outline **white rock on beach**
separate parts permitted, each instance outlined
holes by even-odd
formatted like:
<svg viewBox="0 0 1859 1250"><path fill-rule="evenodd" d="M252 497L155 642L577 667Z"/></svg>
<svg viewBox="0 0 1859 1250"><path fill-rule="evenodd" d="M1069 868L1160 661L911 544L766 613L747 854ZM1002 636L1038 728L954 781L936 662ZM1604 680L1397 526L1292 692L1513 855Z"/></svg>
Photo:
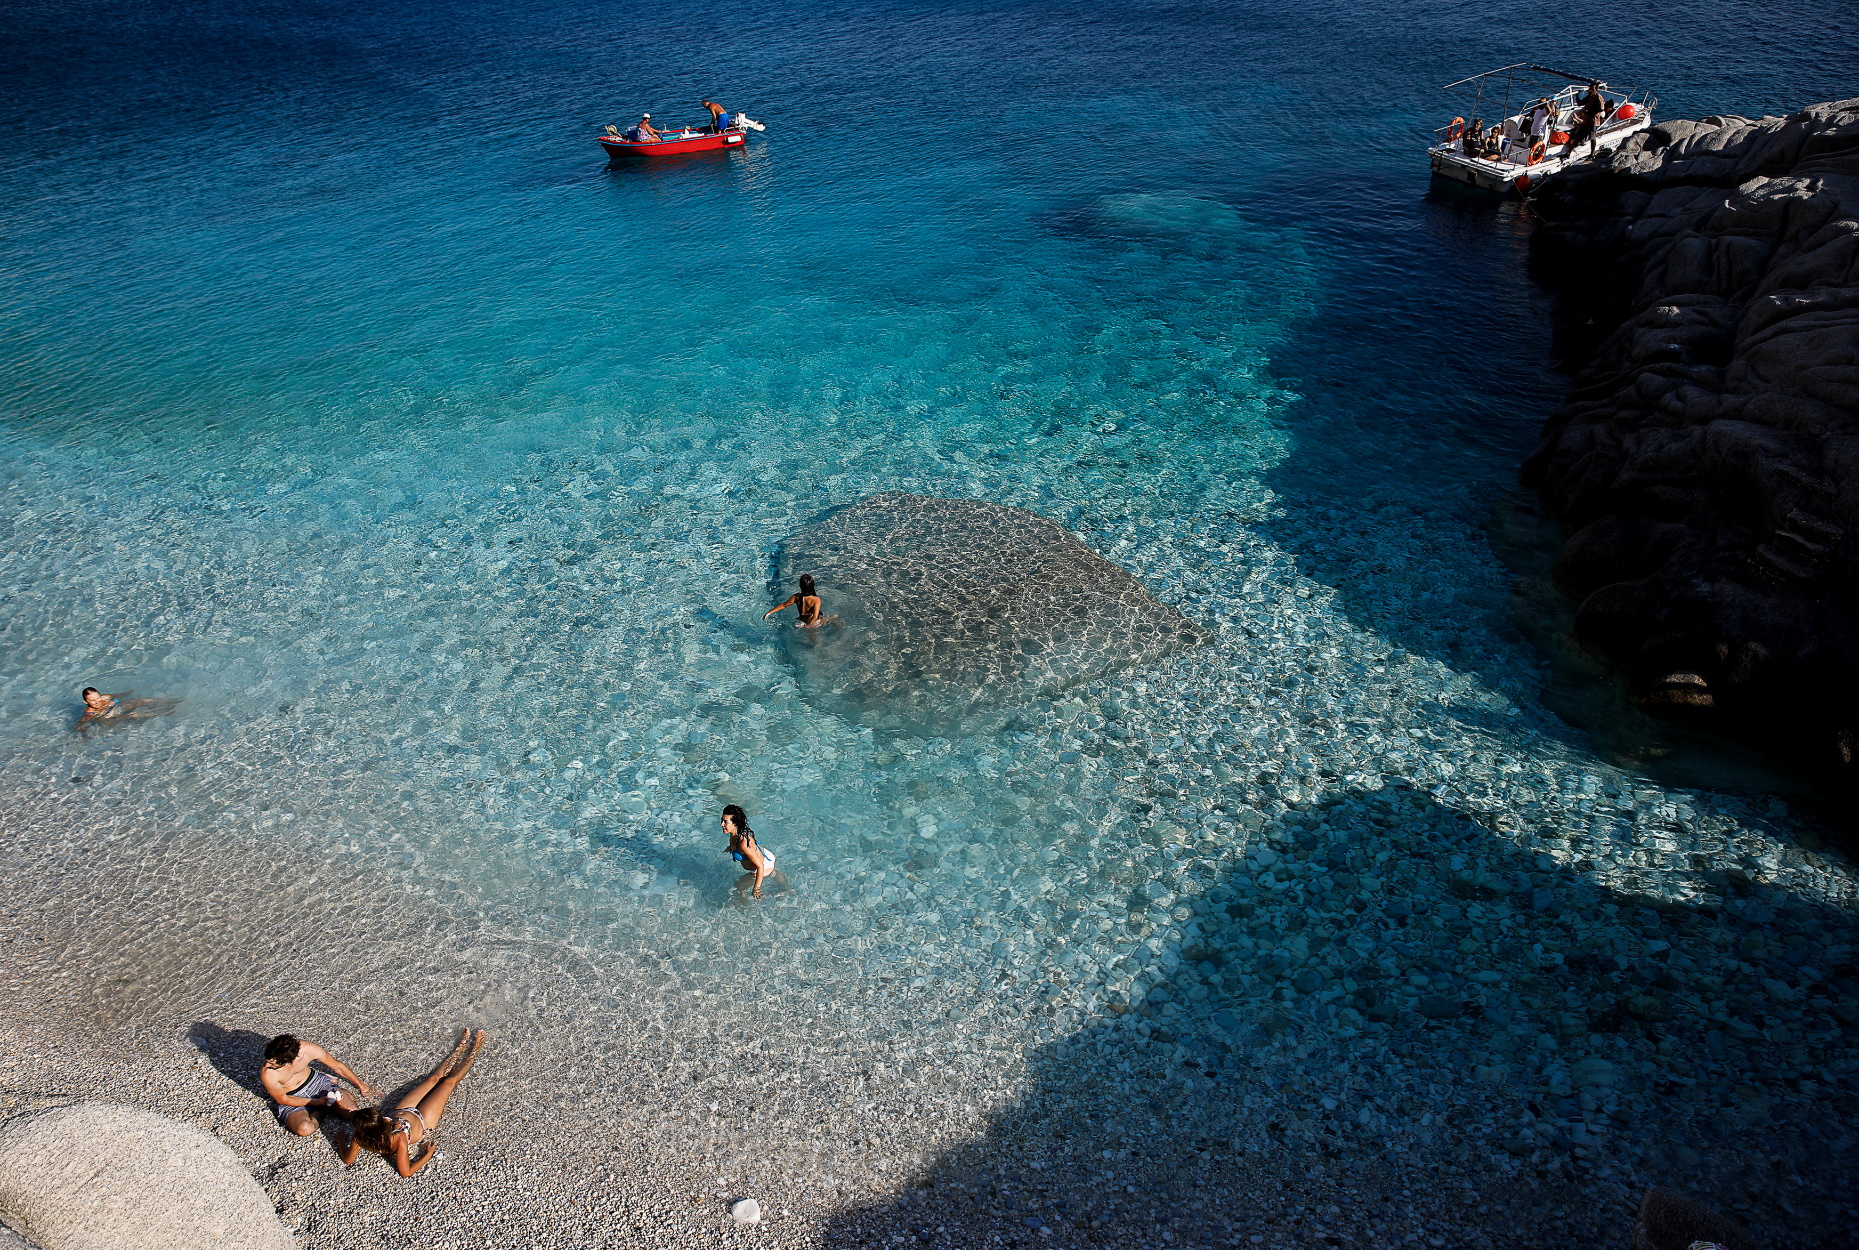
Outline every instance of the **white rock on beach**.
<svg viewBox="0 0 1859 1250"><path fill-rule="evenodd" d="M289 1250L295 1243L278 1222L271 1201L228 1146L199 1128L142 1109L98 1103L78 1103L20 1116L0 1126L0 1216L46 1250Z"/></svg>
<svg viewBox="0 0 1859 1250"><path fill-rule="evenodd" d="M742 1224L753 1224L761 1221L761 1209L757 1200L750 1198L745 1198L733 1204L731 1208L731 1215L736 1222Z"/></svg>

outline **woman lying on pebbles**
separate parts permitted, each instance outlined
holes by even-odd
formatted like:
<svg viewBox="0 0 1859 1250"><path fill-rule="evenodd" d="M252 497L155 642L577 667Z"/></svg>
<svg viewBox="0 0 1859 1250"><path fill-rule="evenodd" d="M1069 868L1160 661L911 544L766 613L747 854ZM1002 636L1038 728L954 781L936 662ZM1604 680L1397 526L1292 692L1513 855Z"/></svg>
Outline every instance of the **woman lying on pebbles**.
<svg viewBox="0 0 1859 1250"><path fill-rule="evenodd" d="M352 1136L340 1155L345 1165L353 1165L363 1149L389 1158L402 1177L412 1177L431 1162L436 1150L433 1139L448 1099L471 1067L486 1038L485 1032L466 1029L451 1054L405 1095L395 1107L385 1114L377 1108L362 1108L350 1117ZM412 1153L423 1141L426 1147L415 1163Z"/></svg>

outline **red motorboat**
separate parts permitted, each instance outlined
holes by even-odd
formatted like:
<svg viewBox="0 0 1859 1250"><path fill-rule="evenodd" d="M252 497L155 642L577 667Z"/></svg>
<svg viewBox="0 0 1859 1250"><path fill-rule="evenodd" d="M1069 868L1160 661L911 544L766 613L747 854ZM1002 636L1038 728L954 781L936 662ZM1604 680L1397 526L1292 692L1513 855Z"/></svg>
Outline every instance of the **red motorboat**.
<svg viewBox="0 0 1859 1250"><path fill-rule="evenodd" d="M656 140L630 140L609 125L607 135L596 137L610 157L658 157L737 147L744 145L748 131L765 129L763 124L740 114L721 131L685 129L678 132L662 132L662 137Z"/></svg>

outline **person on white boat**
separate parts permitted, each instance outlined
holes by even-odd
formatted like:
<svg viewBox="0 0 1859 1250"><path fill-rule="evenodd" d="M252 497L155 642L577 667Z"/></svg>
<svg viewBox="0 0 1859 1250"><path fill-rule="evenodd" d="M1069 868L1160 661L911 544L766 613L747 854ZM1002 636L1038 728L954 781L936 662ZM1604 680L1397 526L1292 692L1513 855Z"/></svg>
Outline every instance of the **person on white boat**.
<svg viewBox="0 0 1859 1250"><path fill-rule="evenodd" d="M1539 99L1529 113L1528 130L1531 145L1533 149L1540 144L1546 143L1549 132L1550 120L1550 112L1547 101Z"/></svg>
<svg viewBox="0 0 1859 1250"><path fill-rule="evenodd" d="M628 130L624 137L630 141L639 142L654 142L662 139L662 134L651 125L651 113L643 113L639 124Z"/></svg>
<svg viewBox="0 0 1859 1250"><path fill-rule="evenodd" d="M1591 80L1588 90L1579 100L1574 123L1564 155L1573 157L1577 148L1585 139L1589 144L1589 156L1594 156L1597 150L1596 131L1606 111L1607 105L1601 89L1605 84Z"/></svg>
<svg viewBox="0 0 1859 1250"><path fill-rule="evenodd" d="M1483 138L1481 118L1473 117L1466 129L1462 142L1462 149L1466 156L1477 157L1481 155Z"/></svg>

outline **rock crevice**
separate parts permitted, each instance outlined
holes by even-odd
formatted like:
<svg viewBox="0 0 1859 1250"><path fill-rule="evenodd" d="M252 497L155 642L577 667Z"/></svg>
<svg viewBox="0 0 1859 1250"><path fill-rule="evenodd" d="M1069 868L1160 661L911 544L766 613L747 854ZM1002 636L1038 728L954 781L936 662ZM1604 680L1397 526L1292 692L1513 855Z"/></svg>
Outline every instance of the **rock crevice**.
<svg viewBox="0 0 1859 1250"><path fill-rule="evenodd" d="M1701 716L1844 771L1859 761L1859 329L1859 99L1817 105L1785 118L1722 117L1660 123L1619 150L1557 179L1541 195L1531 260L1539 278L1558 291L1565 344L1586 338L1575 388L1549 421L1522 475L1570 531L1555 572L1561 585L1579 600L1577 639L1624 665L1636 699L1651 709Z"/></svg>

